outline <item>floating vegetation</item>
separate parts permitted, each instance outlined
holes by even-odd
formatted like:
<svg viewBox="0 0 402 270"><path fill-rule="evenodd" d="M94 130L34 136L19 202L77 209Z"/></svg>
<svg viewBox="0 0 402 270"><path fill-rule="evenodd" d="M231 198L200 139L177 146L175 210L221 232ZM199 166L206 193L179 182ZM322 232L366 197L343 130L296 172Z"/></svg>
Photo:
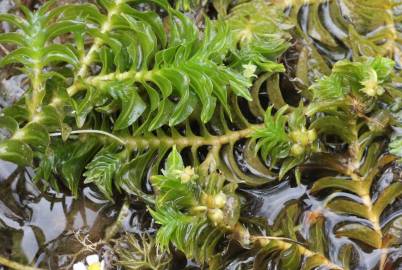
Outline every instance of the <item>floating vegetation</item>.
<svg viewBox="0 0 402 270"><path fill-rule="evenodd" d="M14 96L15 102L1 102L0 129L0 239L0 264L13 269L227 269L399 269L402 265L402 207L402 153L401 5L395 0L236 1L218 0L149 0L52 1L7 4L7 13L1 13L0 56L2 100Z"/></svg>

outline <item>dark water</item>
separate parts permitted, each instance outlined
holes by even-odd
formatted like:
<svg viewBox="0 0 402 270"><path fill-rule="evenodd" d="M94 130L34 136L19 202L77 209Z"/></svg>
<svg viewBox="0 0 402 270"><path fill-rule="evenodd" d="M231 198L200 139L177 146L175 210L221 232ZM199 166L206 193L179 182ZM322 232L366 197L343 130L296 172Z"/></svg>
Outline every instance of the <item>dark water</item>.
<svg viewBox="0 0 402 270"><path fill-rule="evenodd" d="M54 192L55 191L41 192L32 182L32 170L16 168L13 164L1 161L0 166L0 230L1 254L9 254L13 259L30 264L50 268L55 265L64 265L74 253L83 248L77 240L78 233L88 237L94 243L102 237L106 227L113 222L119 209L119 205L112 205L108 202L98 197L98 195L88 187L84 188L78 199L75 199L71 196Z"/></svg>

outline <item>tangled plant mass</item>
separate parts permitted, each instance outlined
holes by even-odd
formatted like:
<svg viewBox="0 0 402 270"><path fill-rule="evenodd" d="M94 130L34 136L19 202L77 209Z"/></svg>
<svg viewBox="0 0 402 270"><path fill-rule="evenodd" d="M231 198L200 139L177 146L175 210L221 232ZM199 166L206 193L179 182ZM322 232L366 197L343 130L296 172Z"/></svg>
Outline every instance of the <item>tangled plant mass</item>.
<svg viewBox="0 0 402 270"><path fill-rule="evenodd" d="M104 267L122 267L126 269L177 269L178 253L200 269L394 269L401 261L401 216L396 214L401 205L402 188L401 175L402 146L400 28L401 18L397 1L330 0L314 1L234 1L100 0L95 3L58 5L58 1L47 1L31 10L22 4L17 13L0 13L0 20L8 24L11 30L0 34L0 43L11 49L0 60L0 68L12 68L16 74L24 74L28 83L25 94L14 104L1 111L0 159L34 168L37 186L78 195L84 184L94 186L105 199L117 203L122 196L144 202L154 225L148 234L140 236L115 228L112 234L105 232L104 244L112 246L116 261ZM248 192L281 185L284 180L293 186L307 186L305 196L319 199L322 205L317 209L289 201L272 222L256 214L248 202ZM394 178L384 183L381 177L383 171L392 169ZM343 242L334 249L328 236L328 231ZM87 269L81 258L73 262L76 269ZM337 224L328 225L327 216L340 216ZM364 254L374 254L370 264L365 263ZM254 260L240 260L239 250ZM0 262L12 268L12 262L4 258Z"/></svg>

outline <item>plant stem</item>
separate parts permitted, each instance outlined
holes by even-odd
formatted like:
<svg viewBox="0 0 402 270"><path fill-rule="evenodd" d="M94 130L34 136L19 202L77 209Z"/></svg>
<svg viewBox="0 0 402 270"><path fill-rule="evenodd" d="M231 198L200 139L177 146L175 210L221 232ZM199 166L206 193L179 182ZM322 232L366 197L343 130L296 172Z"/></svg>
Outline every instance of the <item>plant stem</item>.
<svg viewBox="0 0 402 270"><path fill-rule="evenodd" d="M119 137L113 134L100 130L75 130L70 132L70 134L100 134L109 137L118 142L122 145L126 145L135 149L140 148L157 147L161 145L173 147L175 145L181 148L189 146L193 146L197 147L205 145L210 145L214 147L237 141L240 139L250 137L256 128L262 127L264 125L260 124L258 125L252 125L251 127L235 131L229 131L223 135L217 136L210 135L204 137L195 135L186 137L152 136L153 137L141 136L135 136ZM50 133L50 137L57 137L62 135L61 132Z"/></svg>
<svg viewBox="0 0 402 270"><path fill-rule="evenodd" d="M87 78L80 82L76 82L67 89L67 93L71 96L75 95L78 92L83 89L88 85L96 87L100 87L104 83L108 81L116 81L133 80L134 82L149 79L151 75L158 70L141 71L131 70L133 71L121 72L123 73L116 72L110 73L106 75L92 76Z"/></svg>
<svg viewBox="0 0 402 270"><path fill-rule="evenodd" d="M77 77L81 77L82 78L86 77L88 71L88 67L90 66L94 59L95 54L100 47L101 47L103 43L103 39L96 38L94 42L88 52L83 58L81 62L81 66L77 74ZM115 2L115 6L108 12L106 20L100 26L100 31L102 34L106 33L110 31L112 27L112 21L113 15L118 14L120 9L120 6L126 1L122 0L116 0Z"/></svg>
<svg viewBox="0 0 402 270"><path fill-rule="evenodd" d="M243 138L247 138L251 136L256 128L260 128L264 125L260 124L261 125L252 125L251 127L240 130L234 131L229 131L223 135L217 136L210 135L205 137L199 136L178 137L158 136L159 137L154 136L150 138L138 136L131 136L124 139L130 147L135 148L139 148L156 147L162 145L167 146L171 146L175 145L178 147L183 148L188 146L192 146L197 147L205 145L217 146L225 144L236 141Z"/></svg>
<svg viewBox="0 0 402 270"><path fill-rule="evenodd" d="M106 242L110 240L118 233L120 229L123 225L123 220L128 216L129 212L129 203L127 199L126 199L120 210L117 218L115 222L110 226L106 229L105 237L104 241L105 239Z"/></svg>
<svg viewBox="0 0 402 270"><path fill-rule="evenodd" d="M104 131L98 130L74 130L76 131L71 131L70 134L98 134L106 136L111 138L123 145L126 145L126 141L125 141L118 137L110 133ZM52 137L57 137L62 135L62 133L60 132L57 132L53 133L48 134Z"/></svg>
<svg viewBox="0 0 402 270"><path fill-rule="evenodd" d="M350 163L348 167L347 174L353 181L357 181L362 183L366 182L366 185L362 184L360 187L358 194L361 199L363 204L367 209L367 218L370 222L374 231L379 237L381 240L380 246L377 247L381 249L381 255L379 265L379 270L383 270L384 268L386 257L386 249L385 249L382 241L384 236L382 232L378 214L373 210L373 200L370 194L370 189L372 185L372 179L368 176L360 176L360 173L355 173L360 171L362 164L362 155L363 154L359 153L365 149L360 149L359 138L359 130L357 120L353 119L351 123L352 128L352 132L354 135L354 141L350 144L349 148L350 158Z"/></svg>
<svg viewBox="0 0 402 270"><path fill-rule="evenodd" d="M0 256L0 265L2 265L12 269L19 270L45 270L41 268L39 268L23 265L21 264L8 259L4 257Z"/></svg>

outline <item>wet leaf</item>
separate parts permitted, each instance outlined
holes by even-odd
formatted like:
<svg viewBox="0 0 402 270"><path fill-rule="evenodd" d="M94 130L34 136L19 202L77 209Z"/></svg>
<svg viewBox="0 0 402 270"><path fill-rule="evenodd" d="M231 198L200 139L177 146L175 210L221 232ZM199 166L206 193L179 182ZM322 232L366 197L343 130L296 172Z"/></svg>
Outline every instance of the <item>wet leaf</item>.
<svg viewBox="0 0 402 270"><path fill-rule="evenodd" d="M33 158L33 154L31 149L26 143L16 140L8 140L0 143L0 159L6 160L22 166L31 165Z"/></svg>

